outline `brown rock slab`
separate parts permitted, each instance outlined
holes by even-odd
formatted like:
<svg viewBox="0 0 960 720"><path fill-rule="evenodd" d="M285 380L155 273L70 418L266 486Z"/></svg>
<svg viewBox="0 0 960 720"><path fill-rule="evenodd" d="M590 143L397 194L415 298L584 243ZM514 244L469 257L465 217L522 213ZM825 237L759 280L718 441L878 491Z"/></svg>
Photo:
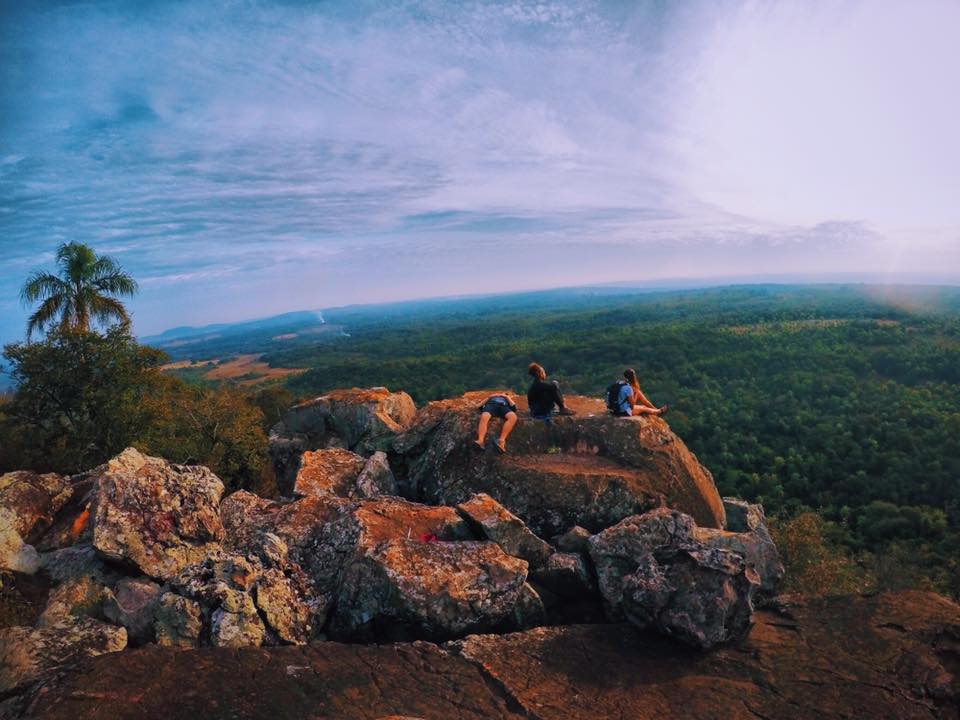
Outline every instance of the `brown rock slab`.
<svg viewBox="0 0 960 720"><path fill-rule="evenodd" d="M40 628L13 627L0 630L0 695L23 688L35 681L48 671L84 657L123 650L127 643L126 630L89 618L65 619L60 623Z"/></svg>
<svg viewBox="0 0 960 720"><path fill-rule="evenodd" d="M223 720L235 718L274 720L370 720L374 718L407 717L437 720L519 720L530 716L511 710L513 703L470 662L449 655L434 645L421 643L387 646L345 645L327 641L316 645L241 649L205 648L188 653L154 646L122 653L122 663L85 663L81 669L23 702L27 718L91 720L108 717L114 720Z"/></svg>
<svg viewBox="0 0 960 720"><path fill-rule="evenodd" d="M93 512L93 546L108 558L133 564L147 576L164 580L170 580L184 567L205 557L216 548L223 535L218 509L224 488L222 482L206 467L172 465L164 460L143 455L133 448L129 448L95 471L95 499Z"/></svg>
<svg viewBox="0 0 960 720"><path fill-rule="evenodd" d="M87 659L23 699L24 718L181 720L235 718L282 720L308 718L362 719L407 716L428 720L517 718L599 720L725 720L855 718L956 719L960 692L960 606L933 593L907 592L865 597L839 597L760 612L746 640L705 653L691 651L664 637L641 632L627 624L546 627L507 635L472 636L447 645L448 653L426 643L374 646L343 645L332 641L309 646L230 650L207 648L187 653L153 647Z"/></svg>

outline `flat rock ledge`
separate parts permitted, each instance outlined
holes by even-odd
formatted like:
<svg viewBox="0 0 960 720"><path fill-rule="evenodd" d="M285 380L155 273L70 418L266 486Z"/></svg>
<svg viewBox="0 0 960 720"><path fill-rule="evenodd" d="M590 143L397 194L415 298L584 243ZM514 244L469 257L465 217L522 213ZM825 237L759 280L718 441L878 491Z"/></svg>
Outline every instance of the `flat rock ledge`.
<svg viewBox="0 0 960 720"><path fill-rule="evenodd" d="M424 720L523 718L539 720L709 719L724 720L852 718L956 719L960 705L960 606L932 593L909 592L832 599L759 612L746 641L704 655L624 624L551 627L504 635L475 635L440 646L424 642L378 646L346 645L333 642L271 648L207 648L186 652L153 646L91 658L53 677L25 696L0 703L0 717L14 718L91 720L95 718L176 720L244 718L251 720L420 718Z"/></svg>

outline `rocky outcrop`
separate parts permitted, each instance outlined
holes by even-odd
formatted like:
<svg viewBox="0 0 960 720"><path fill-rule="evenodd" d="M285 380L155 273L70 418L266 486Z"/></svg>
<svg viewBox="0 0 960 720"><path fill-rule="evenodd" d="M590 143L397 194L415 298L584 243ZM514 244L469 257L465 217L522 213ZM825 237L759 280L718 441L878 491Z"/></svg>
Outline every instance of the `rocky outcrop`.
<svg viewBox="0 0 960 720"><path fill-rule="evenodd" d="M356 493L359 497L372 498L387 495L399 495L399 488L395 477L389 464L387 453L380 451L376 451L368 459L363 469L356 480Z"/></svg>
<svg viewBox="0 0 960 720"><path fill-rule="evenodd" d="M0 630L0 695L20 689L42 677L46 672L84 656L90 656L122 650L127 646L126 630L89 618L79 618L36 629L15 627Z"/></svg>
<svg viewBox="0 0 960 720"><path fill-rule="evenodd" d="M56 510L37 544L50 549L37 557L37 582L49 583L35 614L20 614L35 626L18 630L17 640L42 632L70 634L106 622L134 646L244 649L308 644L330 638L356 642L448 641L474 633L509 633L549 624L627 620L704 649L739 638L749 629L757 570L775 586L779 564L759 507L727 502L733 524L722 531L723 512L709 476L660 419L616 419L596 412L600 404L583 398L570 399L578 415L545 422L522 419L505 455L470 447L480 396L429 405L404 432L412 417L403 395L379 390L335 392L291 411L292 440L309 446L282 499L270 500L242 490L222 499L223 485L208 469L170 464L129 449L99 468L70 480L69 499ZM690 515L663 505L676 501L716 527L699 527ZM396 496L400 491L429 503Z"/></svg>
<svg viewBox="0 0 960 720"><path fill-rule="evenodd" d="M291 486L299 468L300 457L304 451L326 448L345 448L366 456L378 450L385 450L394 436L410 424L416 412L416 408L410 396L403 392L391 392L384 387L366 389L352 389L336 390L291 408L270 432L270 452L280 487Z"/></svg>
<svg viewBox="0 0 960 720"><path fill-rule="evenodd" d="M509 440L509 453L477 452L473 445L479 405L489 393L469 393L458 399L432 402L419 411L412 425L392 442L392 459L403 494L431 503L458 504L477 492L487 493L520 518L537 534L546 538L579 524L595 533L628 516L665 504L692 515L702 527L724 527L724 509L711 476L662 419L652 417L618 418L608 415L601 401L572 396L567 405L576 411L576 416L554 418L548 423L527 417L524 398L518 400L520 419Z"/></svg>
<svg viewBox="0 0 960 720"><path fill-rule="evenodd" d="M590 598L597 592L596 584L587 560L580 553L553 553L542 567L532 572L532 578L555 595L563 598L576 600Z"/></svg>
<svg viewBox="0 0 960 720"><path fill-rule="evenodd" d="M205 467L172 465L161 459L149 457L129 448L95 471L95 506L93 512L93 547L112 560L128 562L150 577L168 580L189 564L203 559L216 548L223 535L218 509L224 484Z"/></svg>
<svg viewBox="0 0 960 720"><path fill-rule="evenodd" d="M45 720L68 717L80 720L99 718L185 720L200 717L334 717L346 720L406 716L430 720L533 719L546 720L679 720L694 717L730 720L852 718L893 718L912 720L955 718L960 696L960 606L932 593L911 592L831 599L760 611L744 643L695 654L664 638L646 634L627 624L548 627L504 635L474 635L439 647L425 643L367 646L327 642L308 646L233 650L206 648L185 654L158 647L85 659L75 671L58 676L21 702L23 717Z"/></svg>
<svg viewBox="0 0 960 720"><path fill-rule="evenodd" d="M695 540L696 528L692 518L674 510L660 508L644 515L631 517L591 538L589 551L597 570L600 589L610 614L614 618L625 617L643 629L652 628L699 648L710 648L720 643L741 637L748 631L753 613L752 597L759 584L759 578L742 556L730 551L702 545Z"/></svg>

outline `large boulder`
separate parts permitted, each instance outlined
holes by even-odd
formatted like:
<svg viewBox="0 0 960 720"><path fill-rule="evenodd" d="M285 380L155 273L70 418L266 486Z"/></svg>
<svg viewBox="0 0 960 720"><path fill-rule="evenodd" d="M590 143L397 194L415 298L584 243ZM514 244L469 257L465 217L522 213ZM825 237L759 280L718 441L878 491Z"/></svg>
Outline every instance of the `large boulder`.
<svg viewBox="0 0 960 720"><path fill-rule="evenodd" d="M102 611L107 620L126 629L130 643L144 643L153 641L155 637L155 622L160 599L164 591L161 586L145 578L124 578L117 583L104 600Z"/></svg>
<svg viewBox="0 0 960 720"><path fill-rule="evenodd" d="M126 630L89 618L67 619L60 623L36 629L24 627L15 627L0 629L0 695L21 689L40 678L47 671L86 656L90 656L122 650L127 646Z"/></svg>
<svg viewBox="0 0 960 720"><path fill-rule="evenodd" d="M18 471L0 475L0 506L13 514L13 527L25 542L32 543L51 525L56 514L70 498L72 491L70 478L53 473L41 474L29 471Z"/></svg>
<svg viewBox="0 0 960 720"><path fill-rule="evenodd" d="M13 571L28 574L34 574L40 567L40 555L33 546L25 542L17 529L17 517L14 512L4 507L0 507L0 570Z"/></svg>
<svg viewBox="0 0 960 720"><path fill-rule="evenodd" d="M270 452L280 486L291 484L298 470L303 451L334 447L345 448L366 455L387 448L392 438L412 421L416 412L416 407L409 395L403 392L392 392L382 387L366 389L349 389L335 390L290 409L270 432Z"/></svg>
<svg viewBox="0 0 960 720"><path fill-rule="evenodd" d="M780 559L778 551L765 524L765 517L762 506L730 498L724 498L724 504L727 509L728 530L720 530L709 528L696 528L694 532L695 539L705 546L732 551L743 557L756 572L760 580L760 590L769 595L774 594L786 571Z"/></svg>
<svg viewBox="0 0 960 720"><path fill-rule="evenodd" d="M360 497L373 498L385 495L399 495L399 490L396 480L389 463L387 454L383 451L376 451L368 459L363 469L356 480L356 494Z"/></svg>
<svg viewBox="0 0 960 720"><path fill-rule="evenodd" d="M692 515L702 527L724 527L724 508L710 474L660 417L617 418L608 414L601 400L572 396L567 403L577 415L552 418L549 423L528 417L525 398L518 399L520 419L508 441L508 454L477 450L474 444L479 405L489 393L475 391L460 398L430 403L419 411L412 425L393 441L391 461L404 494L431 503L455 504L466 501L473 493L486 492L519 517L539 536L550 537L578 524L596 533L628 516L665 504ZM499 431L495 420L490 433Z"/></svg>
<svg viewBox="0 0 960 720"><path fill-rule="evenodd" d="M349 497L355 494L356 480L366 464L366 460L363 456L341 448L332 448L304 452L291 490L280 485L281 495L302 497L310 495L330 495L342 497Z"/></svg>
<svg viewBox="0 0 960 720"><path fill-rule="evenodd" d="M395 497L351 500L330 495L309 496L290 502L269 501L242 490L227 497L219 508L227 536L224 545L228 551L254 559L265 569L259 570L251 591L258 609L282 642L302 642L316 636L326 624L328 613L342 592L349 566L386 541L408 539L424 542L470 540L474 537L465 521L453 508L421 505Z"/></svg>
<svg viewBox="0 0 960 720"><path fill-rule="evenodd" d="M731 551L713 548L695 549L674 548L644 555L634 572L624 577L621 600L625 617L641 629L653 628L695 647L708 649L725 642L744 637L750 628L753 613L752 596L759 583L757 576L741 556Z"/></svg>
<svg viewBox="0 0 960 720"><path fill-rule="evenodd" d="M95 496L93 512L93 546L106 557L133 565L150 577L168 581L188 565L201 560L217 548L224 534L218 510L224 487L221 481L206 467L173 465L162 459L146 456L131 447L95 471Z"/></svg>
<svg viewBox="0 0 960 720"><path fill-rule="evenodd" d="M193 648L198 646L203 626L203 611L199 603L172 592L167 592L160 596L155 613L154 630L157 644L162 646L182 648Z"/></svg>
<svg viewBox="0 0 960 720"><path fill-rule="evenodd" d="M695 540L696 525L688 515L661 507L642 516L634 516L590 538L590 554L596 568L600 591L613 618L627 618L641 628L651 628L699 648L707 648L744 636L750 627L753 610L752 596L760 584L757 574L742 556L728 550L704 546Z"/></svg>
<svg viewBox="0 0 960 720"><path fill-rule="evenodd" d="M17 471L0 475L0 569L33 575L39 568L40 558L34 544L51 525L57 513L70 500L72 489L70 478L53 473L41 474L29 471Z"/></svg>
<svg viewBox="0 0 960 720"><path fill-rule="evenodd" d="M336 611L331 626L331 636L342 639L391 640L420 638L438 640L491 630L510 616L526 584L527 562L505 554L499 546L490 542L444 542L398 539L380 543L350 563L341 582Z"/></svg>
<svg viewBox="0 0 960 720"><path fill-rule="evenodd" d="M353 514L356 502L332 496L310 496L291 502L269 501L244 490L228 496L221 505L220 513L227 534L224 546L229 552L259 561L263 568L254 592L255 602L270 620L274 630L283 642L303 642L319 634L324 625L333 602L340 573L356 542L357 530Z"/></svg>
<svg viewBox="0 0 960 720"><path fill-rule="evenodd" d="M292 488L280 486L280 495L302 497L311 495L366 498L397 494L396 482L388 462L386 453L378 450L368 458L340 447L304 452Z"/></svg>
<svg viewBox="0 0 960 720"><path fill-rule="evenodd" d="M457 509L471 525L478 535L496 543L508 554L526 560L533 569L544 564L552 553L550 545L532 533L523 522L486 493L479 493L457 507Z"/></svg>

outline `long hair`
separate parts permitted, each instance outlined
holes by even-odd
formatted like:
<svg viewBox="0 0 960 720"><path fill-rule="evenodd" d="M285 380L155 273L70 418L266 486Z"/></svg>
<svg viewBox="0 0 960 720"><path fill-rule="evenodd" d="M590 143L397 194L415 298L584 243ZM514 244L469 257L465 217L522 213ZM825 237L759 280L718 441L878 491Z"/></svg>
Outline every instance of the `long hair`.
<svg viewBox="0 0 960 720"><path fill-rule="evenodd" d="M640 388L636 372L632 368L628 368L623 373L624 377L635 392L639 392Z"/></svg>
<svg viewBox="0 0 960 720"><path fill-rule="evenodd" d="M545 380L546 376L546 371L542 366L535 362L532 362L528 367L528 374L533 378L541 380Z"/></svg>

